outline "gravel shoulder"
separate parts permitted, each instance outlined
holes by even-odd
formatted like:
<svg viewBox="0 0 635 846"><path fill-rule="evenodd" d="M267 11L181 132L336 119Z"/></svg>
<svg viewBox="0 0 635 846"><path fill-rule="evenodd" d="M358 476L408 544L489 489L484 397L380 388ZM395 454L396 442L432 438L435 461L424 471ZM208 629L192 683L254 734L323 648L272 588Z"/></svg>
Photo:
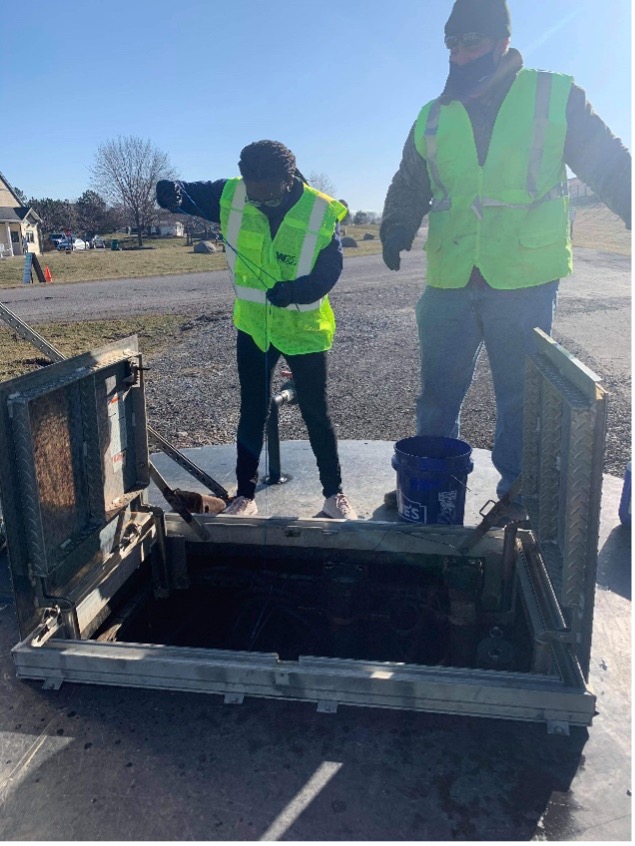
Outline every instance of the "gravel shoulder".
<svg viewBox="0 0 635 846"><path fill-rule="evenodd" d="M388 274L375 256L351 261L331 297L338 327L329 359L329 389L331 413L340 439L398 440L415 432L415 402L418 391L419 359L414 307L422 289L420 256L408 258L405 274ZM229 307L218 303L197 313L183 325L176 343L151 359L147 380L148 415L154 426L165 436L181 447L234 442L238 416L239 396L234 354L235 335ZM563 283L553 337L588 366L597 371L610 393L605 472L622 477L631 452L630 327L630 298L620 286L629 260L620 257L615 270L619 277L614 296L594 296L583 276ZM495 422L495 403L487 355L483 352L462 412L462 437L476 448L491 449ZM306 431L297 407L282 407L280 429L281 439L305 439ZM584 337L613 331L612 343L624 353L621 360L610 344L599 344L591 353ZM348 273L357 262L368 266ZM606 260L605 275L613 262L613 256ZM594 258L585 254L581 264ZM274 386L283 380L274 376Z"/></svg>
<svg viewBox="0 0 635 846"><path fill-rule="evenodd" d="M161 352L148 358L151 369L146 373L149 420L158 431L181 447L233 443L237 424L239 399L234 353L235 335L231 318L233 292L227 271L208 273L45 286L32 285L3 290L2 300L28 323L76 321L168 313L186 316L177 337L169 340ZM403 258L400 273L388 272L378 254L346 259L344 272L331 297L338 325L329 361L329 390L332 416L340 439L396 440L414 434L419 375L419 358L414 309L425 279L425 261L421 239ZM562 281L553 332L554 338L600 376L610 396L605 471L621 477L631 456L631 280L629 257L576 247L574 276ZM462 436L476 448L491 449L495 420L495 404L487 356L483 352L462 412ZM283 407L281 414L281 438L305 439L306 430L296 407Z"/></svg>

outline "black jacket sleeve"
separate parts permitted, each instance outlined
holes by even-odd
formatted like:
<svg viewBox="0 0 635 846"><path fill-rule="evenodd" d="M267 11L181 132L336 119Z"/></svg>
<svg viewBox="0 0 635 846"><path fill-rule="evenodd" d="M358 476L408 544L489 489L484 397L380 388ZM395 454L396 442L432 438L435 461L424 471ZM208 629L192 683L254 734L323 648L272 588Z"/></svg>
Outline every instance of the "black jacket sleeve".
<svg viewBox="0 0 635 846"><path fill-rule="evenodd" d="M388 189L383 211L380 229L380 237L383 244L387 235L396 229L401 229L411 245L423 219L430 209L432 197L432 190L425 161L415 148L413 124L404 146L400 165Z"/></svg>
<svg viewBox="0 0 635 846"><path fill-rule="evenodd" d="M213 222L220 222L220 198L227 180L221 179L215 181L187 182L179 181L175 184L179 187L180 203L168 210L174 213L182 213L200 217Z"/></svg>
<svg viewBox="0 0 635 846"><path fill-rule="evenodd" d="M594 111L587 99L584 90L573 84L567 106L567 120L568 126L565 144L565 162L571 169L611 210L622 218L630 230L631 224L631 156L619 138L617 138Z"/></svg>

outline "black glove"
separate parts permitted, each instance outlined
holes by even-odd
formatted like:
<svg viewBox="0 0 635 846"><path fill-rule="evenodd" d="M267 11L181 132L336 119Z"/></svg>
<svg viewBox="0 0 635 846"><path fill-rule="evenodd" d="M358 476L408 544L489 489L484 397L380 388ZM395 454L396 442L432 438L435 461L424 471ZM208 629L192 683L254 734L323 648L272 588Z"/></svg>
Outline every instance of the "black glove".
<svg viewBox="0 0 635 846"><path fill-rule="evenodd" d="M273 305L280 308L284 308L291 304L294 298L293 295L293 282L289 281L279 281L272 288L267 290L266 296L269 302Z"/></svg>
<svg viewBox="0 0 635 846"><path fill-rule="evenodd" d="M159 206L171 211L180 208L182 197L180 185L170 180L160 180L156 186L156 198Z"/></svg>
<svg viewBox="0 0 635 846"><path fill-rule="evenodd" d="M400 251L404 250L409 251L412 243L405 230L401 227L396 227L388 232L382 240L383 258L384 262L389 269L396 271L400 269Z"/></svg>

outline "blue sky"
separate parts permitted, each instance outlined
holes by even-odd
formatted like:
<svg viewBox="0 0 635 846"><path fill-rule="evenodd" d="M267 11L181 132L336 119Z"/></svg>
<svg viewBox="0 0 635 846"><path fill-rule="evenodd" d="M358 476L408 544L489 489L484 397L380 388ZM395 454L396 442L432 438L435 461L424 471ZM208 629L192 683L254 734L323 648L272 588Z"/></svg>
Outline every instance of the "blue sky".
<svg viewBox="0 0 635 846"><path fill-rule="evenodd" d="M303 173L324 172L352 209L381 211L386 189L398 165L405 137L421 106L440 92L447 73L448 54L443 45L443 26L453 4L448 0L345 0L309 4L303 0L92 0L66 0L62 5L45 0L31 0L17 12L9 5L5 7L0 42L0 98L4 111L0 150L0 172L29 196L75 199L90 186L90 170L99 144L122 134L148 139L168 155L181 179L212 179L237 175L238 154L244 145L260 138L274 138L292 148ZM523 53L525 65L572 74L604 121L631 147L631 0L508 0L512 18L512 44Z"/></svg>

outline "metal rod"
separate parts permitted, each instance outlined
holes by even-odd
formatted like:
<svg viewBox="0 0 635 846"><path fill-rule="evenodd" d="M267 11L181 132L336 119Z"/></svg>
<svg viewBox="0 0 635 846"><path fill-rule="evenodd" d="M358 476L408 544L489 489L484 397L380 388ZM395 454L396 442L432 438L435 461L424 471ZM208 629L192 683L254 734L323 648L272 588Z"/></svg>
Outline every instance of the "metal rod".
<svg viewBox="0 0 635 846"><path fill-rule="evenodd" d="M264 481L267 485L284 483L290 480L291 476L282 474L281 465L279 427L279 407L285 403L292 404L297 403L297 395L293 381L286 381L281 387L280 391L274 393L271 399L266 431L267 445L269 460L269 472Z"/></svg>
<svg viewBox="0 0 635 846"><path fill-rule="evenodd" d="M267 421L267 432L266 432L269 461L269 472L266 480L268 484L276 484L280 482L281 476L281 462L280 451L279 428L279 418L278 405L272 397L270 405L270 409Z"/></svg>
<svg viewBox="0 0 635 846"><path fill-rule="evenodd" d="M203 540L212 540L205 526L197 522L183 501L174 490L170 487L157 469L150 463L150 476L157 486L159 490L174 511L178 513L186 523L188 523L198 536Z"/></svg>

